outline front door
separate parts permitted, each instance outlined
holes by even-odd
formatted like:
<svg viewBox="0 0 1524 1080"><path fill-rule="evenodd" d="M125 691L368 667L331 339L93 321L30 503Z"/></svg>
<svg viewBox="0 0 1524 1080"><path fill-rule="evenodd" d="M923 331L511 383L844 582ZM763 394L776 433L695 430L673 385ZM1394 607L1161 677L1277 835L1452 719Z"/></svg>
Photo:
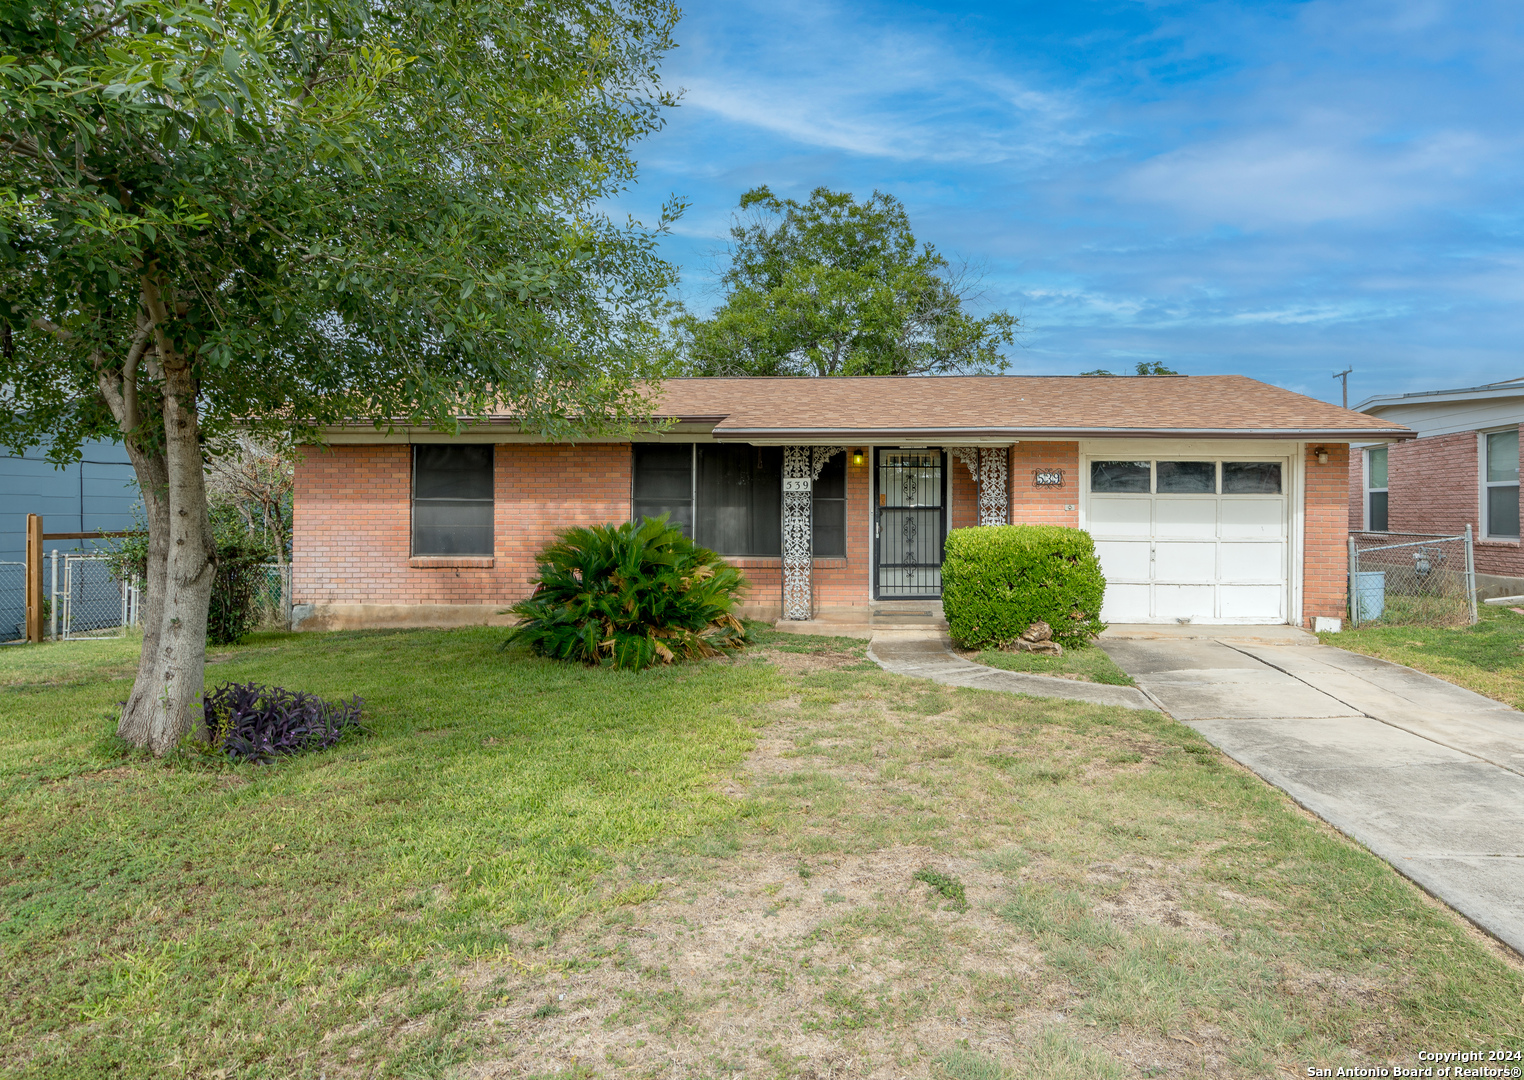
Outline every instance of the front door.
<svg viewBox="0 0 1524 1080"><path fill-rule="evenodd" d="M941 568L945 535L945 480L944 455L938 450L917 449L909 450L880 449L876 451L877 504L875 521L877 592L878 599L913 599L941 597Z"/></svg>

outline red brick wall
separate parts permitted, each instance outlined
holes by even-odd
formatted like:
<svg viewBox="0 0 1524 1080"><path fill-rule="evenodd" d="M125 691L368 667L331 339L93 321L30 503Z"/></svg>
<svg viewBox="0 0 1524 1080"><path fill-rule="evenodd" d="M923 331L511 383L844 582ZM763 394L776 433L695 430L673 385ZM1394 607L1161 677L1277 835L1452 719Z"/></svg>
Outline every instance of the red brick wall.
<svg viewBox="0 0 1524 1080"><path fill-rule="evenodd" d="M1314 446L1308 446L1305 457L1303 605L1303 624L1310 626L1313 618L1319 616L1344 618L1346 614L1347 568L1347 544L1349 528L1349 446L1342 444L1325 444L1330 459L1327 464L1318 464Z"/></svg>
<svg viewBox="0 0 1524 1080"><path fill-rule="evenodd" d="M1078 528L1080 493L1083 483L1079 463L1079 447L1077 442L1022 442L1013 447L1011 467L1012 504L1011 521L1018 524L1054 524ZM1062 487L1037 487L1034 473L1039 470L1062 470L1064 481Z"/></svg>
<svg viewBox="0 0 1524 1080"><path fill-rule="evenodd" d="M1388 452L1388 526L1393 531L1459 535L1469 523L1475 535L1475 560L1478 573L1506 576L1524 576L1524 555L1517 541L1485 539L1481 532L1479 438L1476 431L1426 437L1390 445ZM1363 453L1354 454L1350 472L1349 522L1352 529L1363 529Z"/></svg>
<svg viewBox="0 0 1524 1080"><path fill-rule="evenodd" d="M410 558L410 447L405 445L302 448L295 479L294 600L298 603L379 604L491 604L512 602L531 593L535 554L568 525L625 521L631 513L631 450L628 444L540 445L501 444L495 449L495 552L492 558ZM847 559L819 559L815 572L816 606L866 605L869 601L870 525L868 516L869 462L854 467L849 456L847 468ZM777 606L780 601L780 560L776 558L734 559L751 584L748 603Z"/></svg>
<svg viewBox="0 0 1524 1080"><path fill-rule="evenodd" d="M299 603L478 604L510 602L529 594L534 555L566 525L627 520L630 512L630 448L627 444L567 445L500 445L496 446L494 557L410 559L410 446L379 445L302 448L295 475L294 600Z"/></svg>
<svg viewBox="0 0 1524 1080"><path fill-rule="evenodd" d="M1022 442L1008 450L1008 490L1010 522L1016 524L1056 524L1077 527L1079 520L1079 493L1082 480L1079 469L1079 447L1077 442ZM956 456L950 454L952 512L949 519L951 529L978 525L978 492L970 471ZM1034 474L1039 470L1062 470L1065 479L1062 487L1037 487Z"/></svg>

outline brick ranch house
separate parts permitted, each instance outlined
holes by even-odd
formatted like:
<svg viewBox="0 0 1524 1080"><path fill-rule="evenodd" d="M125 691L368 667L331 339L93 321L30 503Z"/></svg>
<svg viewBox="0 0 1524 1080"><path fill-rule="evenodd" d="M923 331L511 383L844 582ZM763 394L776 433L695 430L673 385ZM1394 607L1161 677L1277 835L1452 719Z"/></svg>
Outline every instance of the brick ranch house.
<svg viewBox="0 0 1524 1080"><path fill-rule="evenodd" d="M1090 531L1108 581L1103 618L1110 622L1309 623L1314 616L1342 617L1345 612L1348 444L1410 438L1407 428L1238 376L1118 378L993 376L900 378L692 378L663 383L653 413L674 423L650 435L552 444L519 430L511 416L479 417L464 434L352 427L328 430L324 447L303 447L295 477L294 619L301 629L474 624L506 621L501 608L531 593L535 556L562 527L668 514L701 543L730 558L749 577L748 614L768 620L866 622L872 607L903 601L926 610L940 601L942 544L949 529L985 523L1053 523Z"/></svg>
<svg viewBox="0 0 1524 1080"><path fill-rule="evenodd" d="M1524 594L1524 554L1520 545L1520 426L1524 421L1524 378L1474 387L1372 397L1354 406L1360 412L1413 429L1418 438L1391 446L1356 442L1350 461L1349 528L1353 531L1460 534L1469 523L1473 530L1478 595L1482 598Z"/></svg>

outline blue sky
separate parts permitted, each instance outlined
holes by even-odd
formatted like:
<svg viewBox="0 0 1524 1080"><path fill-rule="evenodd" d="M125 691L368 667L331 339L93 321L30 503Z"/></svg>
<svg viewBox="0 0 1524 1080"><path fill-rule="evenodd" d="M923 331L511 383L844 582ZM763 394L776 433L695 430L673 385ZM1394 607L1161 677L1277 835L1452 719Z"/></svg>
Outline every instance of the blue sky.
<svg viewBox="0 0 1524 1080"><path fill-rule="evenodd" d="M1027 328L1010 358L1016 374L1066 374L1157 359L1187 374L1240 372L1328 400L1338 400L1331 372L1352 365L1351 403L1375 393L1480 383L1524 375L1524 5L1515 0L1327 0L1245 3L1048 0L1040 3L838 4L789 0L690 0L663 78L685 92L666 129L637 148L642 178L620 207L650 221L671 192L692 202L664 249L683 270L682 294L694 308L712 307L717 259L739 194L758 183L801 199L819 184L865 196L876 187L905 201L920 238L983 272L983 305L1017 313Z"/></svg>

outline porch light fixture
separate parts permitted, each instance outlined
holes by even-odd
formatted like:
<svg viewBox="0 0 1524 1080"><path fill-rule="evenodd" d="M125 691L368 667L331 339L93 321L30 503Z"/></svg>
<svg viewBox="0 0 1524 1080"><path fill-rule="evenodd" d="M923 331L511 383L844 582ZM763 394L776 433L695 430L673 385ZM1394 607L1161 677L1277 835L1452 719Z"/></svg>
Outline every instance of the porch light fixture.
<svg viewBox="0 0 1524 1080"><path fill-rule="evenodd" d="M851 456L851 462L854 467L861 467L865 461L865 454L863 449L853 449Z"/></svg>
<svg viewBox="0 0 1524 1080"><path fill-rule="evenodd" d="M1327 464L1329 460L1329 454L1325 446L1315 447L1313 451L1319 464Z"/></svg>

